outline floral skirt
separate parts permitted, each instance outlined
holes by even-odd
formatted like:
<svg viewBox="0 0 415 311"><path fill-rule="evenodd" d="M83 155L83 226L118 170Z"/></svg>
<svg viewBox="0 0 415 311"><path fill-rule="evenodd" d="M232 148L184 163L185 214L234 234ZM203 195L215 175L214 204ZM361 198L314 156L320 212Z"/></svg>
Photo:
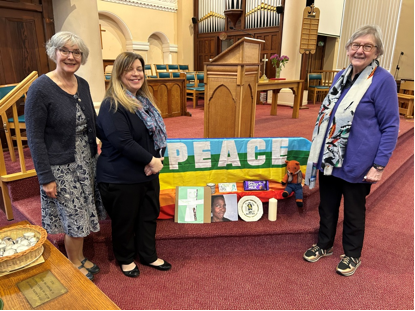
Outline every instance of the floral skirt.
<svg viewBox="0 0 415 311"><path fill-rule="evenodd" d="M42 225L46 230L50 234L64 233L72 237L86 237L92 232L96 232L100 230L99 219L106 219L106 214L97 185L95 175L97 156L92 158L86 132L87 125L84 115L81 110L77 106L76 138L75 147L75 162L62 165L55 165L51 166L52 171L57 185L57 199L49 198L41 187L41 201Z"/></svg>

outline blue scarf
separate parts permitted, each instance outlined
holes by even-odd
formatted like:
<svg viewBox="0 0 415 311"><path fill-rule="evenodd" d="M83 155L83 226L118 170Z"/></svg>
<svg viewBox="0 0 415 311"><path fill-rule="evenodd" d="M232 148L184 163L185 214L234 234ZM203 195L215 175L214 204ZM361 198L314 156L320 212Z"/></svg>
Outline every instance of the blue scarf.
<svg viewBox="0 0 415 311"><path fill-rule="evenodd" d="M148 130L151 137L153 137L155 150L160 150L166 147L166 141L167 137L165 125L162 117L160 113L148 99L138 94L136 98L130 91L126 90L126 95L134 100L137 104L142 103L142 108L137 109L136 112L137 116L141 119Z"/></svg>

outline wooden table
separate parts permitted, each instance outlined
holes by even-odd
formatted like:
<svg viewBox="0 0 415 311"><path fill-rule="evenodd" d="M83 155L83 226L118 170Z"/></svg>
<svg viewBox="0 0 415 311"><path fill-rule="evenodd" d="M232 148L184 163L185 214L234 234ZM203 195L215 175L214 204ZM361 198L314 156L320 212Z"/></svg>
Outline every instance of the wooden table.
<svg viewBox="0 0 415 311"><path fill-rule="evenodd" d="M43 243L44 249L43 257L45 262L29 268L0 277L0 297L4 302L4 309L13 310L29 310L33 309L19 289L16 284L29 278L49 270L60 282L67 290L66 293L37 307L34 309L51 310L78 309L79 310L119 310L119 307L112 301L92 282L88 279L77 269L73 265L52 243L47 240ZM26 220L6 227L29 224Z"/></svg>
<svg viewBox="0 0 415 311"><path fill-rule="evenodd" d="M301 105L301 101L303 89L304 80L268 80L268 82L259 82L257 85L257 92L262 91L273 90L272 100L271 111L270 115L277 115L277 109L278 95L281 89L285 88L289 88L294 94L294 98L292 118L299 118L299 110Z"/></svg>

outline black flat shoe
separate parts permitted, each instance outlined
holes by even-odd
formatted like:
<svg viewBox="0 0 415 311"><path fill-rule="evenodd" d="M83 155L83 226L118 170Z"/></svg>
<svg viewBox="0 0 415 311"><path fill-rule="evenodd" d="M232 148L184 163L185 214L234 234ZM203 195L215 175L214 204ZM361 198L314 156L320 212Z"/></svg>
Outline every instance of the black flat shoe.
<svg viewBox="0 0 415 311"><path fill-rule="evenodd" d="M95 264L93 264L93 266L89 268L88 268L84 266L87 260L88 262L88 259L86 258L84 258L81 262L81 263L87 271L93 274L98 274L96 273L100 272L100 268Z"/></svg>
<svg viewBox="0 0 415 311"><path fill-rule="evenodd" d="M172 267L172 265L166 261L164 259L164 263L161 265L155 266L157 265L152 265L147 263L141 262L142 264L156 269L162 271L167 271L171 269Z"/></svg>
<svg viewBox="0 0 415 311"><path fill-rule="evenodd" d="M92 273L87 270L89 272L85 275L89 280L93 281L94 277ZM83 268L87 269L82 265L78 267L79 270Z"/></svg>
<svg viewBox="0 0 415 311"><path fill-rule="evenodd" d="M128 277L134 278L139 276L140 274L140 272L137 266L132 270L128 271L124 271L121 265L121 269L124 275Z"/></svg>

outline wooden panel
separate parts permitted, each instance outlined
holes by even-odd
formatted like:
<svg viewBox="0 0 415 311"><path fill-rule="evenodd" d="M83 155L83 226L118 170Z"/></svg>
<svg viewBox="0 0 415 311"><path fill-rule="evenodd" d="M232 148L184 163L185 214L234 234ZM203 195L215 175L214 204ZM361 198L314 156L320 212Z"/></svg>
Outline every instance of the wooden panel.
<svg viewBox="0 0 415 311"><path fill-rule="evenodd" d="M171 99L170 112L172 116L180 116L182 112L181 110L182 106L182 97L183 89L177 84L173 84L175 85L172 85L170 90L171 94Z"/></svg>
<svg viewBox="0 0 415 311"><path fill-rule="evenodd" d="M199 40L198 44L196 47L197 53L195 59L197 62L196 66L194 67L196 71L203 71L204 69L203 64L213 58L218 54L217 51L217 41L218 39L216 35L214 38L207 38Z"/></svg>
<svg viewBox="0 0 415 311"><path fill-rule="evenodd" d="M278 31L274 33L266 33L258 35L257 38L265 41L266 42L262 44L261 51L261 55L260 59L262 60L265 56L265 54L268 60L269 60L272 55L276 54L280 55L281 47L280 33ZM265 75L269 78L275 77L275 69L272 65L271 61L266 62L266 70ZM261 63L260 70L263 71L263 63Z"/></svg>
<svg viewBox="0 0 415 311"><path fill-rule="evenodd" d="M255 106L253 102L254 100L254 95L251 85L248 85L248 87L244 88L241 106L244 113L241 114L241 118L240 137L250 137L252 136L250 132L253 127L254 129L254 124L252 124L252 116L255 116Z"/></svg>
<svg viewBox="0 0 415 311"><path fill-rule="evenodd" d="M148 84L149 88L153 95L155 99L156 103L160 110L163 118L182 116L188 115L186 105L186 85L185 78L157 79L148 78Z"/></svg>
<svg viewBox="0 0 415 311"><path fill-rule="evenodd" d="M209 138L232 137L237 137L237 134L235 130L237 124L236 111L236 99L232 95L228 87L221 85L214 92L212 97L209 101L208 107L204 106L207 110L208 116Z"/></svg>
<svg viewBox="0 0 415 311"><path fill-rule="evenodd" d="M44 36L42 18L42 14L38 12L6 9L0 9L0 72L5 73L0 75L0 84L8 84L20 82L22 80L33 71L38 71L40 75L49 71L48 61L44 45L46 40Z"/></svg>

